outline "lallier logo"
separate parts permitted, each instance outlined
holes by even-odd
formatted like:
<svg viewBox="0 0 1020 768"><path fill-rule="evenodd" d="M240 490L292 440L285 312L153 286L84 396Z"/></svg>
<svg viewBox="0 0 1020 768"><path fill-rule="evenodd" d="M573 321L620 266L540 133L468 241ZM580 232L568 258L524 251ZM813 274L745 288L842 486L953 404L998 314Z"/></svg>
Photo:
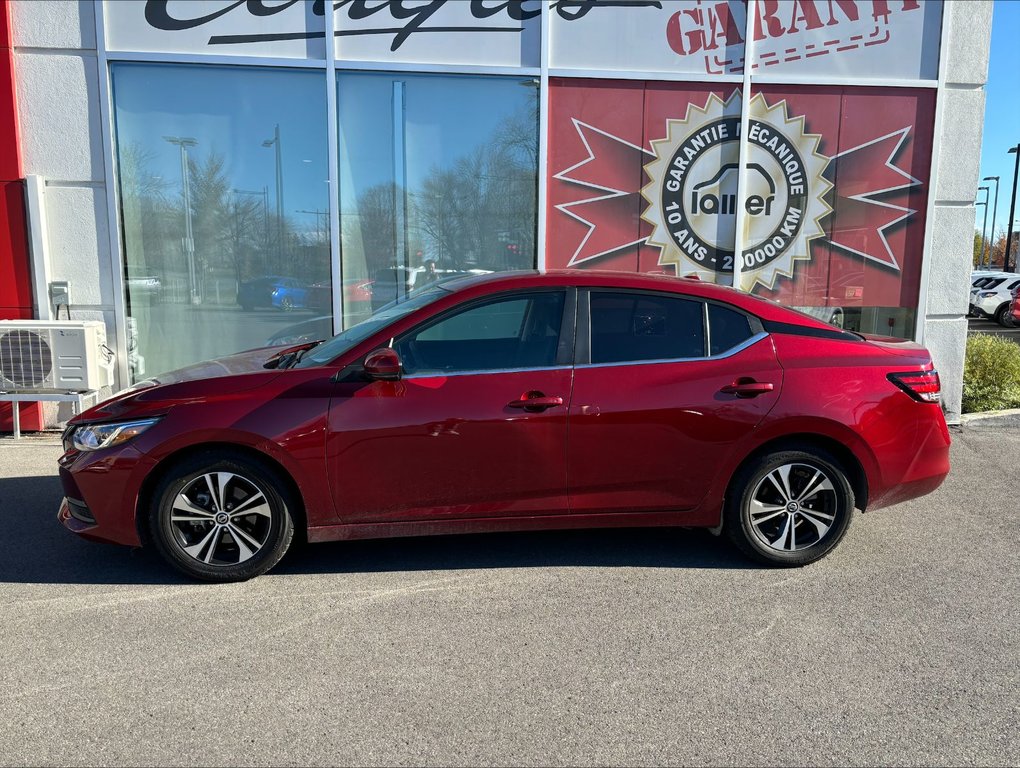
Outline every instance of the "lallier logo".
<svg viewBox="0 0 1020 768"><path fill-rule="evenodd" d="M886 239L886 230L910 217L915 211L886 201L887 193L904 190L921 183L893 163L911 128L901 129L830 157L820 154L821 136L807 131L804 116L790 115L785 99L770 105L761 93L751 99L748 126L748 154L742 199L737 198L740 127L740 91L736 91L725 101L712 93L704 105L690 104L683 119L666 119L663 138L653 139L649 151L577 120L572 121L589 157L557 174L554 178L596 190L595 196L555 206L562 212L587 226L587 231L567 266L597 266L599 259L641 244L660 248L658 264L685 275L695 271L716 273L724 283L734 268L735 225L739 206L744 209L745 233L741 261L741 287L748 291L759 285L773 289L779 277L793 278L796 263L810 261L812 241L820 240L832 247L899 271L899 264ZM641 219L649 225L638 241L620 238L619 208L606 204L630 196L641 200ZM639 153L646 181L639 189L628 188L626 168ZM833 208L833 177L838 163L840 187L854 193L838 197L838 213Z"/></svg>
<svg viewBox="0 0 1020 768"><path fill-rule="evenodd" d="M735 224L738 205L744 208L748 225L742 270L756 270L759 281L771 287L777 274L792 276L794 259L807 258L809 241L823 234L820 221L830 209L823 197L831 185L822 175L828 160L817 152L820 136L804 132L804 118L788 119L784 101L770 108L760 94L752 100L748 134L749 152L743 201L736 200L740 122L738 92L725 103L712 94L705 109L690 107L684 120L668 120L666 138L652 142L656 158L645 167L651 182L640 191L650 204L643 217L655 228L648 242L663 249L659 264L673 264L681 271L684 259L699 267L727 273L733 270Z"/></svg>

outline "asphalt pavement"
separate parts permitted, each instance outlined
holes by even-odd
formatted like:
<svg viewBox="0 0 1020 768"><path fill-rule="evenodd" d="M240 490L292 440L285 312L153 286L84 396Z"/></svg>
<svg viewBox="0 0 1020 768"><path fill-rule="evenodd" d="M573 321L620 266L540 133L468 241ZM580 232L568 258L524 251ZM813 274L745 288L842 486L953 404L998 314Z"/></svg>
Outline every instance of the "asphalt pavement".
<svg viewBox="0 0 1020 768"><path fill-rule="evenodd" d="M820 563L795 571L756 568L707 532L676 530L578 531L339 543L310 546L285 559L273 572L248 583L216 586L185 582L147 552L81 541L56 525L58 447L36 439L0 440L0 722L0 765L614 765L1016 765L1020 760L1020 615L1020 515L1017 504L1020 427L986 427L975 421L954 433L953 472L940 490L925 498L855 518L841 547Z"/></svg>
<svg viewBox="0 0 1020 768"><path fill-rule="evenodd" d="M1016 343L1020 343L1020 327L1010 328L1006 328L993 321L981 318L968 318L968 332L972 333L993 335L1008 339Z"/></svg>

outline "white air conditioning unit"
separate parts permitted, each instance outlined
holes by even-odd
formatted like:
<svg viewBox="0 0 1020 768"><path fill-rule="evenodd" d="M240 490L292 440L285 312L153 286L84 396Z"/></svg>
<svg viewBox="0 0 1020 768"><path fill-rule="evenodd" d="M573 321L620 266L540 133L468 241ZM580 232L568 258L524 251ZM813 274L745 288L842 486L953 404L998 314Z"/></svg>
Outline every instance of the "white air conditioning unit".
<svg viewBox="0 0 1020 768"><path fill-rule="evenodd" d="M97 321L50 321L25 320L21 321L0 321L0 391L11 393L61 393L97 390L113 383L114 352L106 344L105 323Z"/></svg>

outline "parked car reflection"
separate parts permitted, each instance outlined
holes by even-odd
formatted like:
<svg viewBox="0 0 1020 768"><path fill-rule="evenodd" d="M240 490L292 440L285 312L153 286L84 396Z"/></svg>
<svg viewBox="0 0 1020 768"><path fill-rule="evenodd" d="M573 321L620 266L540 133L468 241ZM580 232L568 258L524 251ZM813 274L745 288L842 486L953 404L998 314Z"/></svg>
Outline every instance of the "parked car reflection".
<svg viewBox="0 0 1020 768"><path fill-rule="evenodd" d="M306 308L308 300L308 287L296 278L281 276L264 276L241 283L238 290L237 303L245 310L266 307L276 308L285 311Z"/></svg>

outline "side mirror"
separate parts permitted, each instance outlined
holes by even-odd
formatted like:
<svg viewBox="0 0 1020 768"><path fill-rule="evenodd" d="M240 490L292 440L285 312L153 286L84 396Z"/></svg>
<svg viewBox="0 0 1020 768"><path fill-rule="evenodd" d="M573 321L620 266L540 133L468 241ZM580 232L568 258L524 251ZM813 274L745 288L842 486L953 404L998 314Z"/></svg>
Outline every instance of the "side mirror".
<svg viewBox="0 0 1020 768"><path fill-rule="evenodd" d="M401 378L401 362L398 354L392 348L384 347L373 351L366 357L363 365L365 376L370 379L377 380L395 381Z"/></svg>

